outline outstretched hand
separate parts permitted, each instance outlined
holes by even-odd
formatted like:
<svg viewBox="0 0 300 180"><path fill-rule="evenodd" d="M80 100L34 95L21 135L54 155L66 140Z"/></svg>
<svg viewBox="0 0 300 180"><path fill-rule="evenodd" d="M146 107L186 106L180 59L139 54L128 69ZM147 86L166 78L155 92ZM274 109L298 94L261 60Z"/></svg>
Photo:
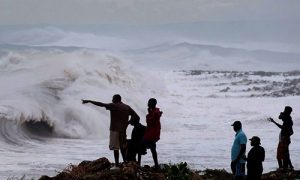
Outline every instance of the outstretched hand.
<svg viewBox="0 0 300 180"><path fill-rule="evenodd" d="M82 104L85 104L89 102L89 100L82 100Z"/></svg>
<svg viewBox="0 0 300 180"><path fill-rule="evenodd" d="M269 117L267 120L274 123L275 122L273 118Z"/></svg>

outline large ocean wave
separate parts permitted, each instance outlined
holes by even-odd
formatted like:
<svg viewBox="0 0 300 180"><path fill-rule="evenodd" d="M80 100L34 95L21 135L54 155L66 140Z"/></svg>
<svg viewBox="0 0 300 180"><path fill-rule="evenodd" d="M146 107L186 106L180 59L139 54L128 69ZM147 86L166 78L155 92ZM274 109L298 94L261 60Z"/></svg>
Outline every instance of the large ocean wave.
<svg viewBox="0 0 300 180"><path fill-rule="evenodd" d="M224 42L211 42L179 36L160 33L131 32L131 36L121 36L118 32L103 34L99 30L75 31L52 27L14 28L5 30L0 27L0 123L1 167L0 178L7 179L9 175L15 176L25 174L37 178L44 174L54 174L66 167L68 163L77 163L83 160L95 159L101 155L113 159L113 154L108 151L109 112L103 108L88 104L82 104L80 99L90 99L103 102L111 102L112 94L121 94L123 101L131 106L141 117L141 123L145 125L145 116L147 112L147 100L152 97L158 98L158 106L163 110L161 139L158 148L161 163L186 161L197 169L205 167L212 168L228 168L230 144L234 135L230 125L234 120L241 120L248 136L256 135L260 137L268 155L264 166L266 170L276 169L276 141L279 131L276 126L271 126L265 119L270 116L275 118L285 105L289 105L295 109L293 113L295 132L299 127L299 75L300 63L299 47L292 48L278 44L265 45L258 42L245 41L244 45ZM291 156L298 156L299 146L295 142L291 147ZM148 164L153 163L150 155L143 157L143 163ZM128 137L133 127L129 126L127 132ZM293 142L300 139L294 136ZM295 168L300 164L295 162Z"/></svg>
<svg viewBox="0 0 300 180"><path fill-rule="evenodd" d="M108 36L90 32L82 32L68 31L53 27L18 30L0 31L0 81L1 85L0 100L0 112L1 124L3 124L2 135L5 141L13 136L13 132L20 132L27 137L58 137L69 138L100 137L105 138L107 135L109 114L104 110L88 105L81 105L81 98L87 98L107 102L111 102L111 96L116 93L123 95L125 102L132 105L140 113L145 113L145 103L149 97L166 95L164 76L169 72L174 76L173 70L206 70L210 71L221 70L231 71L235 70L247 72L252 71L274 71L279 72L300 70L300 54L293 52L282 52L264 48L250 49L222 44L204 43L200 41L181 38L170 40L156 44L128 39L120 37ZM10 130L9 126L16 126ZM173 103L172 96L169 101Z"/></svg>
<svg viewBox="0 0 300 180"><path fill-rule="evenodd" d="M47 138L51 137L68 138L89 138L100 137L104 138L108 135L109 115L106 111L90 105L82 105L80 100L85 98L107 102L111 102L112 95L116 93L123 95L124 102L131 104L136 109L140 112L144 112L145 103L150 94L163 93L163 81L155 81L159 83L153 85L150 80L157 77L138 69L129 61L118 56L99 51L79 48L69 49L54 47L41 47L26 46L2 45L0 53L0 80L1 88L0 99L1 137L5 142L16 143L21 139L41 137Z"/></svg>

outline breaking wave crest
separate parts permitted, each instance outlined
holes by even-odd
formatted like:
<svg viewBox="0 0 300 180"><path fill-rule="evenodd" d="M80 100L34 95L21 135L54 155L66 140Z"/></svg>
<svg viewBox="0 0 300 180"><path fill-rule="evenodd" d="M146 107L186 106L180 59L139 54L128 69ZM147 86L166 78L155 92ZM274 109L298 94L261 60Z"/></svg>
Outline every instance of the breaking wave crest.
<svg viewBox="0 0 300 180"><path fill-rule="evenodd" d="M20 140L36 138L106 138L109 124L109 113L94 106L89 105L82 105L81 99L92 99L110 103L112 95L117 93L126 95L123 100L137 110L144 109L144 103L151 93L162 92L162 83L157 82L154 86L147 81L148 76L152 79L156 76L145 75L134 68L130 62L116 55L106 54L100 51L76 48L70 51L63 48L54 47L41 49L32 47L11 48L11 44L7 49L3 48L0 52L0 82L2 86L0 96L1 139L6 142L18 144Z"/></svg>
<svg viewBox="0 0 300 180"><path fill-rule="evenodd" d="M20 122L2 117L0 119L1 132L0 130L0 138L2 142L13 145L22 145L27 142L27 143L34 139L37 140L42 140L46 138L56 137L56 135L54 132L54 126L43 120L25 120L24 122Z"/></svg>
<svg viewBox="0 0 300 180"><path fill-rule="evenodd" d="M34 135L45 137L52 136L54 131L52 130L55 128L46 121L39 121L29 120L31 121L26 121L26 122L22 124L23 128L27 131L33 134Z"/></svg>

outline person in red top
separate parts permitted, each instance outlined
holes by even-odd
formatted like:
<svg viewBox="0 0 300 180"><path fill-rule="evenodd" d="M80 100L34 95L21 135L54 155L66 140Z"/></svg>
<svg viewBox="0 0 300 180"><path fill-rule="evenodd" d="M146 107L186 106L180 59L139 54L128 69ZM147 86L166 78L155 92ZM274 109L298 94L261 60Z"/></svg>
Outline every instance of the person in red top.
<svg viewBox="0 0 300 180"><path fill-rule="evenodd" d="M155 168L158 168L158 161L156 149L156 143L160 138L160 131L161 129L160 118L162 114L162 112L156 107L157 101L156 99L152 98L151 97L148 101L148 113L146 116L146 122L147 124L145 133L142 141L146 146L147 148L151 150L151 151L155 166Z"/></svg>
<svg viewBox="0 0 300 180"><path fill-rule="evenodd" d="M114 152L115 163L116 167L119 166L119 149L121 152L121 154L123 158L123 161L126 162L126 150L125 152L126 146L126 130L129 123L129 119L138 121L140 118L136 112L128 105L126 104L121 101L121 97L119 94L115 94L112 99L112 103L105 103L89 100L82 100L83 105L84 104L89 103L93 104L97 106L104 107L108 110L110 111L111 116L110 127L110 131L109 146L110 150L113 150Z"/></svg>

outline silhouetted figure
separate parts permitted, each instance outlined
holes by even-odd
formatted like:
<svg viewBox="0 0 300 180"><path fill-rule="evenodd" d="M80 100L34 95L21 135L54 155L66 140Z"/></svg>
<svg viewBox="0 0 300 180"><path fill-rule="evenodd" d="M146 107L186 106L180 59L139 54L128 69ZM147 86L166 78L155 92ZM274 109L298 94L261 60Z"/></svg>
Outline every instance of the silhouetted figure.
<svg viewBox="0 0 300 180"><path fill-rule="evenodd" d="M245 160L245 156L246 148L247 138L245 134L242 130L242 125L240 121L235 121L232 125L234 130L236 133L234 141L232 146L231 153L231 166L232 172L234 175L236 180L237 179L244 179L245 173L245 165L246 161Z"/></svg>
<svg viewBox="0 0 300 180"><path fill-rule="evenodd" d="M279 141L277 149L277 159L279 167L279 169L281 169L285 170L288 168L292 169L293 170L294 168L291 162L290 157L289 150L289 146L291 142L290 136L293 134L293 127L292 129L293 123L291 115L292 109L290 106L285 106L284 112L281 112L278 118L282 120L283 122L282 126L271 118L268 119L281 129L279 137Z"/></svg>
<svg viewBox="0 0 300 180"><path fill-rule="evenodd" d="M143 137L145 133L146 127L140 123L138 119L132 119L128 122L134 127L131 134L131 138L132 139L128 140L127 159L129 161L136 161L136 155L138 155L138 163L140 166L141 162L141 156L146 154L146 150L147 151L145 146L142 142Z"/></svg>
<svg viewBox="0 0 300 180"><path fill-rule="evenodd" d="M247 180L257 180L261 179L261 176L263 171L263 167L262 162L264 161L265 157L265 152L264 148L260 146L260 138L256 136L253 136L250 140L249 138L251 146L253 146L251 150L249 152L247 158Z"/></svg>
<svg viewBox="0 0 300 180"><path fill-rule="evenodd" d="M143 138L143 143L147 146L145 147L150 148L154 162L155 166L155 168L159 168L158 163L158 161L156 149L156 143L160 138L160 131L161 129L160 118L162 114L162 112L156 107L157 101L156 99L152 98L151 97L148 101L148 113L146 116L146 122L147 124L146 131Z"/></svg>
<svg viewBox="0 0 300 180"><path fill-rule="evenodd" d="M126 130L129 123L128 121L130 115L132 119L137 119L139 120L140 118L134 110L128 105L124 104L121 100L121 96L119 94L115 94L112 99L112 103L104 103L95 101L87 100L82 100L83 104L87 103L91 103L97 106L104 107L108 110L110 111L111 116L110 127L110 131L109 148L114 151L114 155L115 161L116 166L119 166L119 151L120 149L123 159L123 161L126 162L126 156L125 152L126 144Z"/></svg>

